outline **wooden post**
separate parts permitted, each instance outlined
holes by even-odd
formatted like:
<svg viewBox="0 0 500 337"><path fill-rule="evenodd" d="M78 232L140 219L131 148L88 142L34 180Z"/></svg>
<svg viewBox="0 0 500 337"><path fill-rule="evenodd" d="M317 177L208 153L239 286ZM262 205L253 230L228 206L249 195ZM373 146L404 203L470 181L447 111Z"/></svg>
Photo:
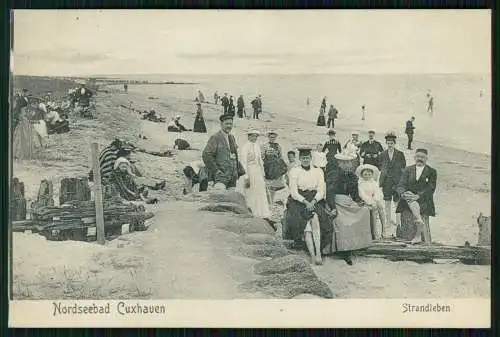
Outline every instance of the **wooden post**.
<svg viewBox="0 0 500 337"><path fill-rule="evenodd" d="M26 210L25 188L24 183L17 178L13 178L11 183L10 208L10 212L11 212L10 216L12 221L19 220L25 220L26 216L27 208Z"/></svg>
<svg viewBox="0 0 500 337"><path fill-rule="evenodd" d="M101 179L100 170L98 143L91 143L91 150L92 166L94 174L94 197L96 214L97 240L99 244L104 244L105 242L104 219L103 200Z"/></svg>
<svg viewBox="0 0 500 337"><path fill-rule="evenodd" d="M62 205L69 201L86 201L91 199L91 192L88 183L88 177L80 177L64 178L61 180L61 184L59 196L59 204Z"/></svg>

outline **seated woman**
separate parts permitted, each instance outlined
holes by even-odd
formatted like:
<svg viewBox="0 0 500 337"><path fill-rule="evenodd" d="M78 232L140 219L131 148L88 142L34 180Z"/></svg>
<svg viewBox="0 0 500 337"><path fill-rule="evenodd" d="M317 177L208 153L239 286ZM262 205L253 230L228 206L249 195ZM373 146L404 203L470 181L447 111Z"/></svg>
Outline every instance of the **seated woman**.
<svg viewBox="0 0 500 337"><path fill-rule="evenodd" d="M351 251L367 247L371 244L372 240L370 221L370 209L364 206L358 194L358 188L357 177L354 172L357 162L357 157L353 155L341 154L335 154L336 164L327 172L326 183L326 202L329 208L336 211L337 216L334 220L334 231L332 236L328 238L329 244L322 250L323 254L339 253L349 265L353 264Z"/></svg>
<svg viewBox="0 0 500 337"><path fill-rule="evenodd" d="M65 133L70 131L69 125L68 121L61 118L58 112L54 110L50 110L45 117L46 121L47 130L48 134L52 134L56 133L59 134Z"/></svg>
<svg viewBox="0 0 500 337"><path fill-rule="evenodd" d="M158 201L155 199L149 199L147 196L148 192L144 185L140 187L136 184L130 163L126 158L120 157L115 161L113 174L112 175L111 181L122 198L126 200L133 201L143 201L147 203L155 203Z"/></svg>
<svg viewBox="0 0 500 337"><path fill-rule="evenodd" d="M178 132L191 131L191 129L188 129L180 123L181 116L178 115L170 121L167 127L167 130L170 132Z"/></svg>
<svg viewBox="0 0 500 337"><path fill-rule="evenodd" d="M291 239L297 242L304 238L313 263L318 265L322 265L321 249L325 247L331 239L333 228L332 222L324 200L325 194L325 186L324 175L322 170L311 165L311 148L299 148L299 156L300 166L291 169L290 174L290 196L288 197L287 206L285 214L285 223L286 231L282 234L286 235L285 239ZM327 239L326 242L323 237Z"/></svg>
<svg viewBox="0 0 500 337"><path fill-rule="evenodd" d="M166 184L166 180L155 179L151 178L145 177L141 169L138 167L137 162L131 148L125 147L119 150L117 154L118 158L122 157L128 160L130 164L131 172L137 185L141 188L146 187L152 190L160 190L164 188Z"/></svg>
<svg viewBox="0 0 500 337"><path fill-rule="evenodd" d="M185 195L192 192L193 188L196 184L199 184L199 192L207 191L208 187L208 175L203 162L198 160L193 162L189 164L183 169L184 179L185 185L183 189L183 194Z"/></svg>

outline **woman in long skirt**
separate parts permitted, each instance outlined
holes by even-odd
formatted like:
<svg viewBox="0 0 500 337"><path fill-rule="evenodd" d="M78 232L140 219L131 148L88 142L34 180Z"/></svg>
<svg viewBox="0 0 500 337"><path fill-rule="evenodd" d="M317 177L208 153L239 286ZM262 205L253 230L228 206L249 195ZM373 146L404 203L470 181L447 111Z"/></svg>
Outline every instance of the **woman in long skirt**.
<svg viewBox="0 0 500 337"><path fill-rule="evenodd" d="M29 160L33 158L33 154L36 149L42 147L42 143L41 136L37 132L26 115L26 108L20 108L17 112L18 114L17 119L18 121L14 131L13 140L13 149L12 147L13 154L13 158L19 160L27 159Z"/></svg>
<svg viewBox="0 0 500 337"><path fill-rule="evenodd" d="M197 110L193 128L193 132L204 133L206 133L207 132L205 123L203 115L203 112L201 107L201 103L197 103Z"/></svg>
<svg viewBox="0 0 500 337"><path fill-rule="evenodd" d="M248 138L249 142L243 146L241 150L240 161L246 173L245 175L241 177L238 183L238 189L245 197L247 205L250 209L255 217L267 219L271 216L266 194L266 185L264 179L264 171L260 148L256 142L259 136L259 132L254 130L248 132Z"/></svg>
<svg viewBox="0 0 500 337"><path fill-rule="evenodd" d="M326 183L326 200L329 207L335 210L336 216L334 220L334 231L329 244L322 250L323 254L337 253L343 257L347 264L352 265L352 251L368 247L372 241L372 236L370 222L370 209L362 204L358 194L357 181L357 176L353 173L357 162L355 156L343 154L336 154L335 158L338 165L327 172Z"/></svg>
<svg viewBox="0 0 500 337"><path fill-rule="evenodd" d="M271 130L268 134L268 142L263 146L262 157L264 165L264 170L266 181L268 200L269 204L273 205L276 192L284 188L285 188L284 176L288 171L288 167L286 163L282 158L282 150L280 145L276 141L277 137L277 133Z"/></svg>

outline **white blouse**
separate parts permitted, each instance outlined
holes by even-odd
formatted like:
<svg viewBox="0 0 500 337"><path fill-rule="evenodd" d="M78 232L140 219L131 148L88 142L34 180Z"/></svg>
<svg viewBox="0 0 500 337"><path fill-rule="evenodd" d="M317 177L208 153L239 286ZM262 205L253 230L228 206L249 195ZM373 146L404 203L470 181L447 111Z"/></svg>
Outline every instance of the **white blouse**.
<svg viewBox="0 0 500 337"><path fill-rule="evenodd" d="M299 194L298 190L316 190L317 192L315 199L318 201L324 199L325 195L326 185L324 179L324 174L322 169L311 166L310 170L306 170L299 166L291 169L289 174L290 186L290 191L292 198L300 202L304 202L305 198Z"/></svg>
<svg viewBox="0 0 500 337"><path fill-rule="evenodd" d="M243 176L248 179L248 165L256 165L260 167L263 172L263 163L261 151L260 146L256 143L248 142L241 148L240 161L242 165L247 173Z"/></svg>

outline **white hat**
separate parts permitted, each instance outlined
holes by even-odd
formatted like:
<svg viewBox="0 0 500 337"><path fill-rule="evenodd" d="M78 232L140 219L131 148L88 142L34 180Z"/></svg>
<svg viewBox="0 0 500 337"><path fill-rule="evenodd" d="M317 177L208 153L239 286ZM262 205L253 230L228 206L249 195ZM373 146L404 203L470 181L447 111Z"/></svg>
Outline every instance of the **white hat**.
<svg viewBox="0 0 500 337"><path fill-rule="evenodd" d="M120 157L115 161L114 166L114 170L117 170L120 165L121 164L125 164L130 165L130 163L127 159L123 157Z"/></svg>
<svg viewBox="0 0 500 337"><path fill-rule="evenodd" d="M359 132L355 130L354 129L351 133L351 135L359 135Z"/></svg>
<svg viewBox="0 0 500 337"><path fill-rule="evenodd" d="M252 130L247 131L248 136L249 135L253 134L258 135L260 135L260 132L259 131L255 129L250 129Z"/></svg>
<svg viewBox="0 0 500 337"><path fill-rule="evenodd" d="M338 160L348 161L355 160L357 158L356 156L345 153L338 153L333 157Z"/></svg>
<svg viewBox="0 0 500 337"><path fill-rule="evenodd" d="M355 172L355 174L359 177L361 177L362 172L367 169L372 171L375 180L378 180L380 173L379 169L376 166L368 164L363 164L359 166L358 166Z"/></svg>
<svg viewBox="0 0 500 337"><path fill-rule="evenodd" d="M180 119L183 117L180 115L176 115L175 119L178 120L176 119Z"/></svg>

